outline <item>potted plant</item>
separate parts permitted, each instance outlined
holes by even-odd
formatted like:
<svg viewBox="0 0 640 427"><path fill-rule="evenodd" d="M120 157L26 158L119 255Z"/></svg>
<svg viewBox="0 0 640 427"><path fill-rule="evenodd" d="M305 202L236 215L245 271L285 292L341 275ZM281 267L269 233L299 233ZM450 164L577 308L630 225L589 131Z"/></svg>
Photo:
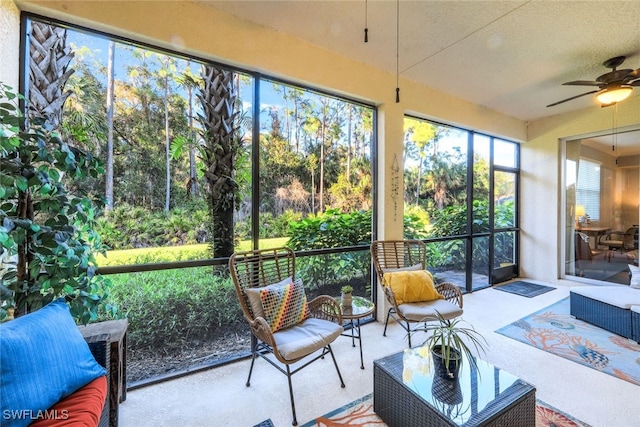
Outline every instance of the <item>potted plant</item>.
<svg viewBox="0 0 640 427"><path fill-rule="evenodd" d="M352 297L353 287L349 285L346 285L341 287L341 297L342 305L345 306L351 306L352 304Z"/></svg>
<svg viewBox="0 0 640 427"><path fill-rule="evenodd" d="M105 306L112 316L116 308L106 305L110 284L108 280L96 273L94 254L105 250L94 227L97 210L101 204L101 200L89 197L77 184L90 176L97 177L102 171L102 166L98 159L83 151L64 142L43 119L24 116L19 102L27 103L25 98L0 81L0 225L0 322L38 309L56 299L64 297L73 316L80 322L85 323L98 318L98 309Z"/></svg>
<svg viewBox="0 0 640 427"><path fill-rule="evenodd" d="M432 332L423 345L430 347L434 363L436 375L439 375L447 379L457 379L458 372L464 356L471 364L475 365L474 352L477 355L485 352L486 340L471 325L465 326L462 318L447 319L443 318L441 314L437 313L438 319L434 322L428 323L426 327L426 332Z"/></svg>

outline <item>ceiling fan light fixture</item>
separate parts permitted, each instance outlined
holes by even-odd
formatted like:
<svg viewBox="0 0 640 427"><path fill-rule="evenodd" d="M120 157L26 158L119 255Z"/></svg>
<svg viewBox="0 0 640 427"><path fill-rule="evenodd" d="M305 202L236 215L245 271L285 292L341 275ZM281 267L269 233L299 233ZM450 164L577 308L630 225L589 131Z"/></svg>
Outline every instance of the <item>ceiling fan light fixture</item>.
<svg viewBox="0 0 640 427"><path fill-rule="evenodd" d="M622 101L631 95L633 89L630 85L626 85L622 84L614 87L606 88L600 91L596 94L596 98L600 103L605 104L610 104L617 103Z"/></svg>

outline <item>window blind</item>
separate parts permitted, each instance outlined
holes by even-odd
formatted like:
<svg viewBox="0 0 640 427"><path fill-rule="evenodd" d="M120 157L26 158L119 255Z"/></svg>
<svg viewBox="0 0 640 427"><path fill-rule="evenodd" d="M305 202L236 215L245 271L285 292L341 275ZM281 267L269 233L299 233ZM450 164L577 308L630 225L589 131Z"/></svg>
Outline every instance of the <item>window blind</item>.
<svg viewBox="0 0 640 427"><path fill-rule="evenodd" d="M578 177L576 187L576 203L585 207L585 211L591 220L598 221L600 216L600 164L586 159L580 159L578 170Z"/></svg>

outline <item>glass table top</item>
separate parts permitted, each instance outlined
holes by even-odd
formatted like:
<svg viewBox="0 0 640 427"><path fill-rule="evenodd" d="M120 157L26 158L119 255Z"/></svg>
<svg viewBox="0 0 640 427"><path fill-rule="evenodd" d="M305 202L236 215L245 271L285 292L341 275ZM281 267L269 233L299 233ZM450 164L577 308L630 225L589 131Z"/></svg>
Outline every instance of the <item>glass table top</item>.
<svg viewBox="0 0 640 427"><path fill-rule="evenodd" d="M348 306L342 305L342 300L340 296L339 296L334 299L341 305L342 313L343 318L347 319L354 318L359 318L364 317L373 313L375 306L372 301L364 297L358 296L352 296L352 305Z"/></svg>
<svg viewBox="0 0 640 427"><path fill-rule="evenodd" d="M506 389L522 380L480 359L476 359L476 367L464 357L461 364L458 380L447 380L434 375L434 369L430 350L424 346L410 349L406 349L402 355L402 380L405 386L414 392L457 425L463 425L473 416L479 413L494 401L504 396Z"/></svg>

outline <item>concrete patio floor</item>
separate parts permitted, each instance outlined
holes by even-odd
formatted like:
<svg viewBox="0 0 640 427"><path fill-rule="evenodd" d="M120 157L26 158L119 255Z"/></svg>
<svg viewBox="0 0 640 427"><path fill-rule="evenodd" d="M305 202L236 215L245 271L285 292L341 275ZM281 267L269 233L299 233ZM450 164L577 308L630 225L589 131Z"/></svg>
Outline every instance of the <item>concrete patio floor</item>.
<svg viewBox="0 0 640 427"><path fill-rule="evenodd" d="M547 283L532 281L557 287L557 289L534 298L527 298L489 288L464 296L464 319L482 333L489 343L488 352L482 358L534 385L537 389L537 398L595 427L630 427L640 425L637 408L640 397L640 387L516 341L493 331L568 296L570 287L578 284L566 281ZM149 426L216 426L250 427L270 417L276 427L291 425L291 413L286 377L262 360L256 361L250 387L245 387L250 362L246 360L129 392L126 401L120 405L120 426L127 427ZM373 391L373 360L399 351L407 347L404 331L396 323L390 324L386 337L382 336L383 322L369 323L362 328L365 369L361 371L358 348L352 348L350 339L341 337L332 345L346 385L344 389L340 387L338 378L330 358L318 361L294 375L292 379L299 425ZM414 346L425 334L417 333L414 339ZM640 371L640 351L637 364Z"/></svg>

